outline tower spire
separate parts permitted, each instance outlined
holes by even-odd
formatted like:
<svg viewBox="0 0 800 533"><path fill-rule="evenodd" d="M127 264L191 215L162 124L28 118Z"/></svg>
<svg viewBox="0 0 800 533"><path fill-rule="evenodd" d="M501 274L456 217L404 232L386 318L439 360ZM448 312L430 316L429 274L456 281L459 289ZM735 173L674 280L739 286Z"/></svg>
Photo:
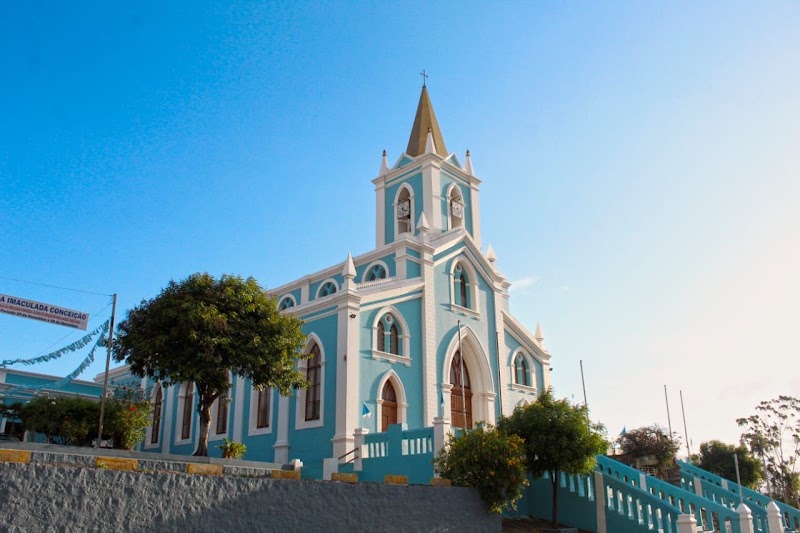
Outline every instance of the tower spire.
<svg viewBox="0 0 800 533"><path fill-rule="evenodd" d="M436 153L443 157L447 157L448 153L428 93L426 85L423 85L414 122L406 151L409 156L416 157L425 153L427 137L429 130L433 138Z"/></svg>

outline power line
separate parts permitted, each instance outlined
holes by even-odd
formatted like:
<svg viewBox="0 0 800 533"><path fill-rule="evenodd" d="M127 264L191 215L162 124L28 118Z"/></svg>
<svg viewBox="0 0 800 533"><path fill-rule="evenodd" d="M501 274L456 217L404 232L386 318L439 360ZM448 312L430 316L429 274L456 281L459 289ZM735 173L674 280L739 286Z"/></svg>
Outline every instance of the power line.
<svg viewBox="0 0 800 533"><path fill-rule="evenodd" d="M95 295L102 296L106 296L111 297L111 294L102 293L71 288L52 285L13 278L4 276L0 276L0 279L3 279L16 282L24 283L63 290Z"/></svg>

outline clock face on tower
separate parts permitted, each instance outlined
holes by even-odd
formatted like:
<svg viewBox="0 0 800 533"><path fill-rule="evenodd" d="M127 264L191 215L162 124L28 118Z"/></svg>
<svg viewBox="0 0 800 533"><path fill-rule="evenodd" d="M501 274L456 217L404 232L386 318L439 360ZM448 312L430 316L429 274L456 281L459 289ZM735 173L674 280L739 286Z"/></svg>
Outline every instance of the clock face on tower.
<svg viewBox="0 0 800 533"><path fill-rule="evenodd" d="M459 218L463 218L463 204L457 201L452 201L451 204L451 208L453 216Z"/></svg>
<svg viewBox="0 0 800 533"><path fill-rule="evenodd" d="M398 218L408 218L410 215L410 201L406 200L407 201L400 202L397 207L397 214Z"/></svg>

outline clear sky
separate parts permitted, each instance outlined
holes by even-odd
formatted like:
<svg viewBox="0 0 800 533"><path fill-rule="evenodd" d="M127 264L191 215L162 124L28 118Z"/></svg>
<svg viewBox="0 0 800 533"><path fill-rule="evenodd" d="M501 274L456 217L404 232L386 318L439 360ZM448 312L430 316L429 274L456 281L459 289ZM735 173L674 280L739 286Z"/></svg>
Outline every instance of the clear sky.
<svg viewBox="0 0 800 533"><path fill-rule="evenodd" d="M374 248L374 179L384 148L393 162L406 147L425 67L430 93L448 149L461 155L470 148L481 186L482 244L495 246L499 268L513 281L511 310L532 330L540 320L552 358L555 394L582 400L579 361L583 359L590 409L614 436L622 429L667 422L663 386L669 386L673 428L682 432L678 391L683 389L688 429L695 448L706 439L738 440L735 418L750 415L759 400L800 392L797 336L800 310L800 2L441 2L291 2L287 3L157 2L5 2L0 14L0 291L92 312L94 326L109 317L108 298L20 283L9 278L118 295L120 314L168 283L197 271L254 276L268 289ZM81 336L66 328L0 315L0 359L43 354ZM82 355L27 369L64 375L81 363ZM92 379L104 366L98 360L83 376Z"/></svg>

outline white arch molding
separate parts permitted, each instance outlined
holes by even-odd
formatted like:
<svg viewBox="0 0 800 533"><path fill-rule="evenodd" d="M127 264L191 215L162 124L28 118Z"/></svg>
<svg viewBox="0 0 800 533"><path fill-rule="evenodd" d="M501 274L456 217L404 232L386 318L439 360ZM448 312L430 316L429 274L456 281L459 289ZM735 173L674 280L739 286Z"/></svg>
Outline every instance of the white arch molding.
<svg viewBox="0 0 800 533"><path fill-rule="evenodd" d="M407 423L407 396L401 380L394 370L389 369L379 380L376 395L376 432L380 431L382 420L382 405L384 401L381 396L383 388L388 380L394 388L398 406L398 423Z"/></svg>
<svg viewBox="0 0 800 533"><path fill-rule="evenodd" d="M465 226L465 206L464 197L459 186L453 181L448 188L446 193L448 228L448 230L460 227ZM452 202L457 199L462 205L462 217L460 218L454 216L452 210Z"/></svg>
<svg viewBox="0 0 800 533"><path fill-rule="evenodd" d="M463 253L452 259L449 270L449 282L450 302L451 308L460 309L465 309L477 315L479 314L480 306L479 297L480 291L478 291L479 281L478 274L476 270ZM466 308L456 304L456 297L455 280L456 268L459 264L465 272L468 278L467 289L470 299L470 307Z"/></svg>
<svg viewBox="0 0 800 533"><path fill-rule="evenodd" d="M496 395L492 371L487 352L484 348L475 332L468 326L461 326L461 335L462 358L470 376L470 383L473 396L472 402L473 424L483 421L493 424L497 421L494 408ZM450 395L453 385L450 381L450 368L454 356L459 347L458 329L455 328L454 334L446 350L442 368L442 380L441 384L444 400L443 416L450 419L451 405L451 399Z"/></svg>
<svg viewBox="0 0 800 533"><path fill-rule="evenodd" d="M320 427L324 425L325 409L325 376L326 358L324 346L321 340L316 333L312 332L307 335L307 340L303 353L308 354L315 342L320 349L320 416L318 420L305 421L306 393L306 389L298 389L296 394L295 407L295 429L305 429L309 428ZM307 368L308 359L302 359L298 361L298 370L305 376Z"/></svg>
<svg viewBox="0 0 800 533"><path fill-rule="evenodd" d="M536 393L538 389L537 375L535 363L536 359L527 351L520 347L511 352L508 362L507 367L510 371L510 382L512 389L519 390L525 392L531 392ZM527 386L516 382L516 371L515 362L518 355L520 354L527 364L528 368L528 378L530 385Z"/></svg>
<svg viewBox="0 0 800 533"><path fill-rule="evenodd" d="M388 361L393 364L399 362L407 366L411 366L410 347L410 330L403 316L397 309L392 306L387 306L379 310L375 316L372 323L372 355L373 359L380 359ZM398 323L399 333L399 343L401 343L401 355L391 354L382 350L377 337L378 328L378 324L382 317L390 313Z"/></svg>
<svg viewBox="0 0 800 533"><path fill-rule="evenodd" d="M407 232L402 232L414 236L414 221L416 220L415 211L414 189L407 183L403 183L398 189L395 195L393 206L394 230L394 240L396 241L400 235L400 223L398 217L398 205L400 197L403 191L407 191L409 199L409 220L408 222L409 228Z"/></svg>

